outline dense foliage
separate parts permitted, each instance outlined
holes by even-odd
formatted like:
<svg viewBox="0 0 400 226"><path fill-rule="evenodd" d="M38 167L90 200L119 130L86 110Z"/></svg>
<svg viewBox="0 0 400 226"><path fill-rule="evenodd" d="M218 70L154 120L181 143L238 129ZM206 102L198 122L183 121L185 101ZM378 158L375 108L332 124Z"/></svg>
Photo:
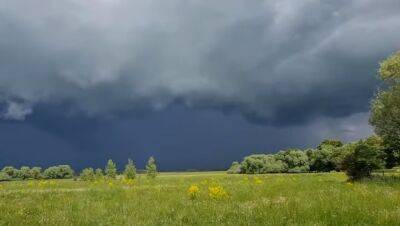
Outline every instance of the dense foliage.
<svg viewBox="0 0 400 226"><path fill-rule="evenodd" d="M43 172L43 176L48 179L66 179L71 178L74 176L74 172L72 168L68 165L61 165L57 166L53 166L48 168Z"/></svg>
<svg viewBox="0 0 400 226"><path fill-rule="evenodd" d="M86 181L92 181L96 179L94 170L92 170L94 169L90 167L88 168L83 169L81 173L80 174L80 179Z"/></svg>
<svg viewBox="0 0 400 226"><path fill-rule="evenodd" d="M290 149L279 152L275 154L256 154L245 157L241 163L235 161L227 172L229 173L260 174L267 173L294 173L315 172L346 171L351 179L358 179L370 175L373 170L381 167L385 159L384 146L381 138L377 136L372 136L364 141L355 142L346 144L336 140L325 140L314 149L308 149L304 150L296 149Z"/></svg>
<svg viewBox="0 0 400 226"><path fill-rule="evenodd" d="M343 162L344 168L346 169L346 173L351 180L357 180L366 177L370 177L373 170L379 169L383 167L384 163L383 158L382 159L383 154L382 150L377 146L371 145L364 141L359 141L355 147L354 151L350 154L346 156Z"/></svg>
<svg viewBox="0 0 400 226"><path fill-rule="evenodd" d="M400 52L397 52L385 60L380 65L379 74L381 79L385 82L386 89L380 90L372 103L370 122L370 124L374 126L375 132L382 137L385 145L386 161L386 167L390 168L398 164L400 159Z"/></svg>

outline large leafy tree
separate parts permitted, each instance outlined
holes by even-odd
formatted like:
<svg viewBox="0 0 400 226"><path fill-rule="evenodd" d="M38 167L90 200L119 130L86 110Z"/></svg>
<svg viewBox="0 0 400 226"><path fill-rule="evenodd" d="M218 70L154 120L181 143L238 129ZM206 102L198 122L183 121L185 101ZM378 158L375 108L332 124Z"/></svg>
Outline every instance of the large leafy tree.
<svg viewBox="0 0 400 226"><path fill-rule="evenodd" d="M382 159L382 152L379 146L369 144L369 142L360 140L356 145L354 151L346 156L342 163L347 175L348 175L350 180L357 180L361 179L365 177L370 177L373 170L382 168L384 163Z"/></svg>
<svg viewBox="0 0 400 226"><path fill-rule="evenodd" d="M371 115L370 120L370 124L374 126L376 134L380 135L383 139L385 147L386 159L386 167L392 167L399 163L400 143L400 52L397 52L380 63L379 75L385 84L385 89L380 90L372 103Z"/></svg>

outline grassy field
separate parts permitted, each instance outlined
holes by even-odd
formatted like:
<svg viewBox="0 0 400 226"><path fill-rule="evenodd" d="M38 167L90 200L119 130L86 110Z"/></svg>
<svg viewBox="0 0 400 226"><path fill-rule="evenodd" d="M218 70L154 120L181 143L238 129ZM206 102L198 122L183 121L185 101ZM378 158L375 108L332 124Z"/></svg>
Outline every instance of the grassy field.
<svg viewBox="0 0 400 226"><path fill-rule="evenodd" d="M154 180L149 180L143 175L133 182L123 180L86 182L69 180L41 181L25 181L0 183L0 225L400 225L400 183L394 179L366 181L357 183L348 183L344 174L339 173L317 174L298 174L249 176L245 175L230 175L220 172L208 172L206 173L169 173L161 174Z"/></svg>

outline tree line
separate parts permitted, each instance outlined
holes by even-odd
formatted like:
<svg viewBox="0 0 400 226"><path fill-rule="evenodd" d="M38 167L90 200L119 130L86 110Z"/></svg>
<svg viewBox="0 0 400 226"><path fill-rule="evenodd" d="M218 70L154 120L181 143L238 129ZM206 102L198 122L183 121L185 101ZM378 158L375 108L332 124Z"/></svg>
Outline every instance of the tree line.
<svg viewBox="0 0 400 226"><path fill-rule="evenodd" d="M23 166L19 169L15 168L12 166L5 166L0 172L0 181L20 180L37 179L70 179L76 176L74 171L71 166L67 165L58 165L49 167L42 171L42 167L33 167ZM109 159L104 169L104 170L100 168L94 169L91 167L86 168L81 171L79 175L79 179L87 181L103 178L112 179L116 179L118 175L117 165L113 160ZM124 170L121 174L127 179L133 179L137 176L137 171L136 167L134 163L131 159L128 159L128 162L125 166ZM150 157L147 163L146 168L146 173L149 178L155 178L158 174L157 170L157 166L154 157Z"/></svg>
<svg viewBox="0 0 400 226"><path fill-rule="evenodd" d="M346 171L352 179L357 179L369 175L372 171L383 167L385 163L385 158L383 142L381 138L377 136L372 136L364 140L344 144L338 140L324 140L321 144L316 147L303 150L293 148L280 151L275 154L258 154L247 156L240 162L233 162L231 166L228 170L228 173L259 174L270 173L295 173L318 172Z"/></svg>
<svg viewBox="0 0 400 226"><path fill-rule="evenodd" d="M242 162L234 162L228 171L230 173L246 173L250 174L259 173L290 173L313 172L345 171L351 180L356 180L365 177L370 177L373 170L384 168L392 168L400 164L400 50L387 58L380 63L378 74L380 78L383 82L383 86L378 90L371 104L371 114L369 122L374 128L375 135L366 139L346 144L336 140L325 140L317 148L304 150L296 149L290 149L279 152L275 154L265 154L251 155L244 158Z"/></svg>

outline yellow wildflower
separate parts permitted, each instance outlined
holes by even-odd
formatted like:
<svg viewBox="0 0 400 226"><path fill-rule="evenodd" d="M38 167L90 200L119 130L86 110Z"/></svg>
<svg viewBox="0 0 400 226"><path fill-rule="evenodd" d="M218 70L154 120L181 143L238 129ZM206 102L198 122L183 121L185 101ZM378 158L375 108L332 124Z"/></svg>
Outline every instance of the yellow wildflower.
<svg viewBox="0 0 400 226"><path fill-rule="evenodd" d="M223 187L218 185L219 186L215 186L209 187L209 196L214 199L220 199L227 198L228 196L228 194Z"/></svg>
<svg viewBox="0 0 400 226"><path fill-rule="evenodd" d="M191 185L188 189L187 192L189 196L191 199L195 199L198 195L200 190L198 186L194 184L195 185Z"/></svg>

